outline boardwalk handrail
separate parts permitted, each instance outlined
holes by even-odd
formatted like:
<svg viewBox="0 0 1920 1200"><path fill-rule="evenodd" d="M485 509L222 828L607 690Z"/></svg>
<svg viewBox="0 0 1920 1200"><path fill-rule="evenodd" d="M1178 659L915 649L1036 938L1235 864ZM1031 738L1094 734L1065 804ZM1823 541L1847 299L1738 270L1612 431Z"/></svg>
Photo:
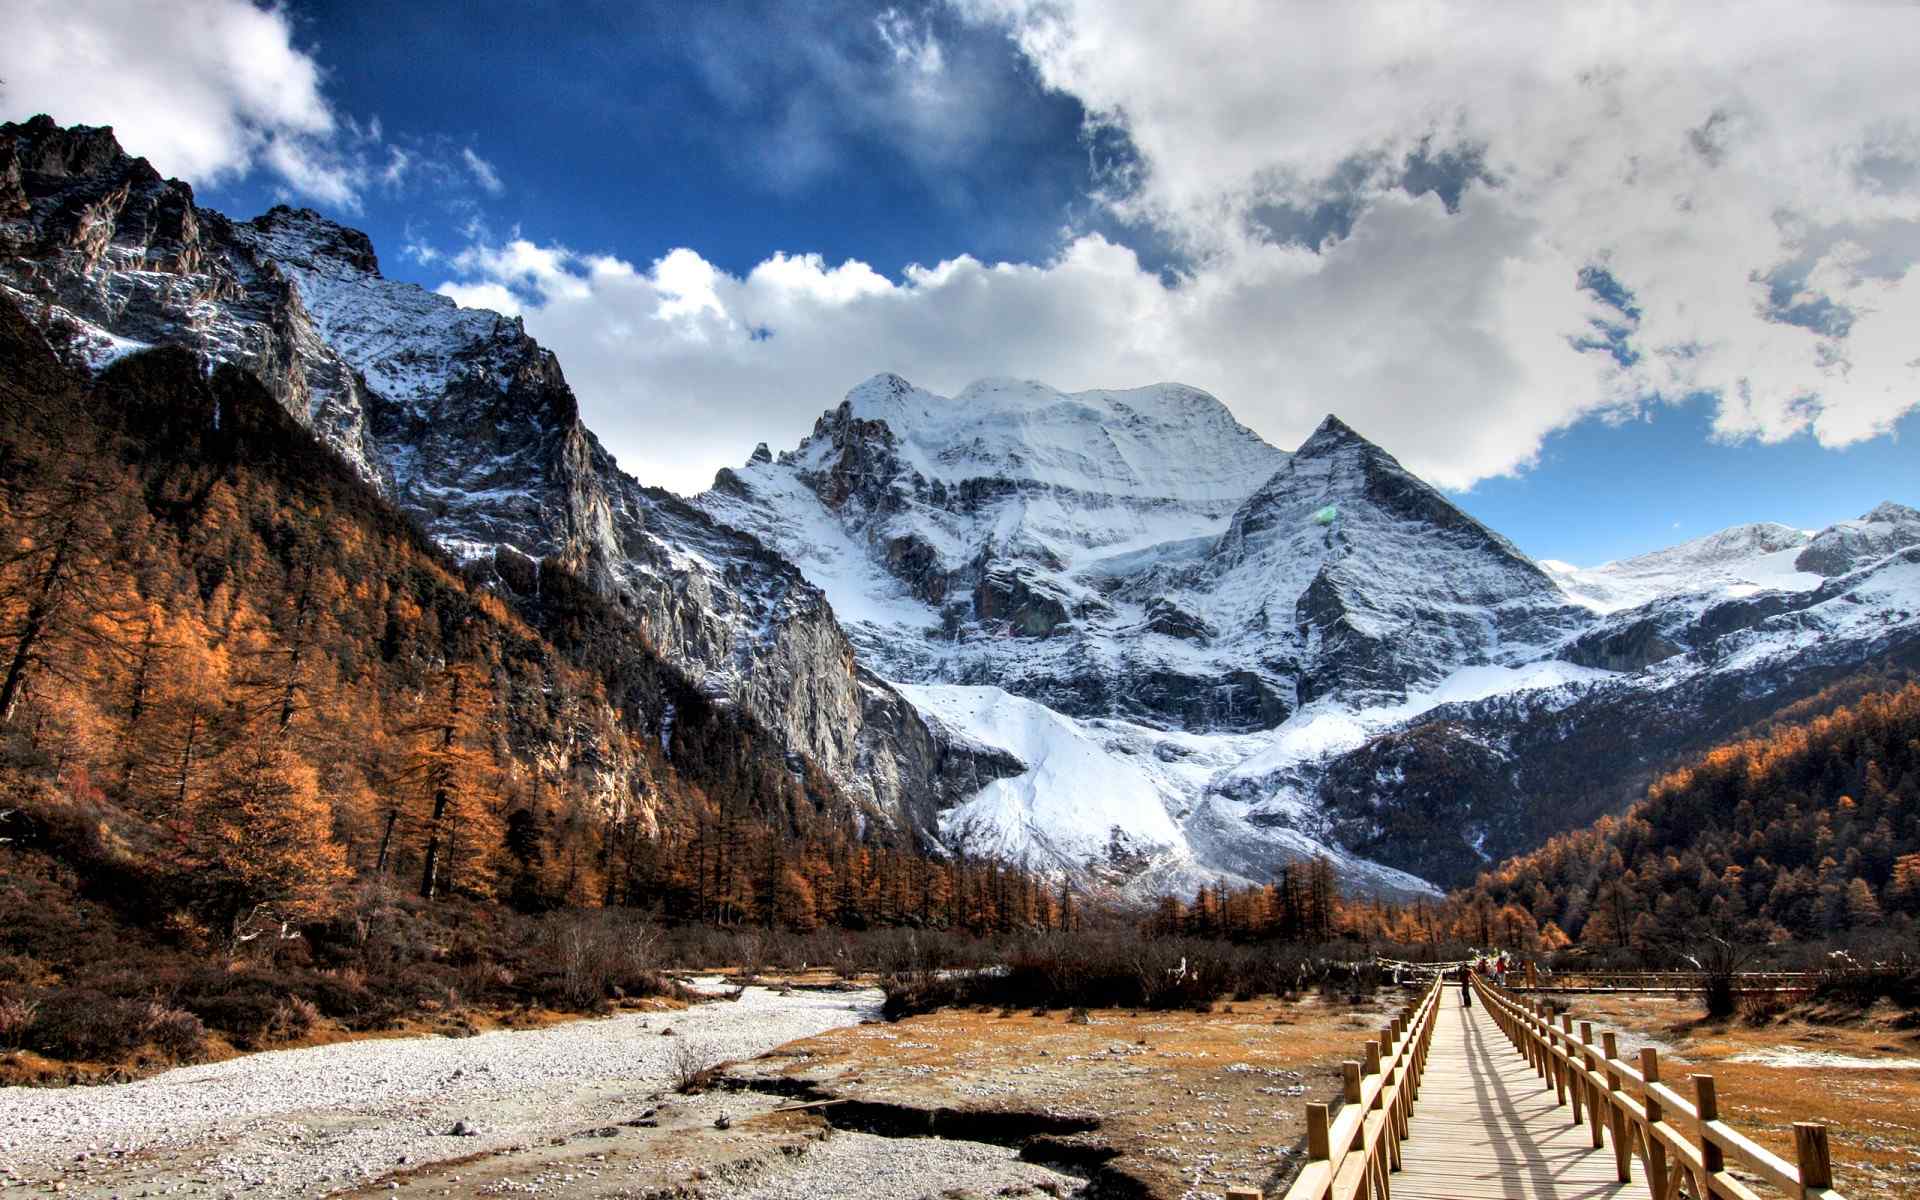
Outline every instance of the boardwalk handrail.
<svg viewBox="0 0 1920 1200"><path fill-rule="evenodd" d="M1562 970L1550 983L1532 984L1511 980L1506 986L1514 992L1594 991L1680 992L1704 990L1715 973L1702 970L1633 971L1570 968ZM1740 992L1809 991L1828 979L1868 973L1868 969L1854 967L1812 971L1744 971L1731 973L1734 990Z"/></svg>
<svg viewBox="0 0 1920 1200"><path fill-rule="evenodd" d="M1365 1042L1364 1061L1343 1062L1343 1104L1335 1118L1328 1104L1308 1104L1308 1160L1285 1194L1286 1200L1351 1200L1371 1194L1386 1195L1386 1174L1401 1168L1401 1144L1409 1135L1409 1124L1431 1044L1443 981L1436 976L1419 999L1381 1030L1379 1039Z"/></svg>
<svg viewBox="0 0 1920 1200"><path fill-rule="evenodd" d="M1580 1022L1576 1039L1572 1017L1562 1013L1558 1029L1541 1002L1516 1000L1501 987L1476 977L1472 985L1504 1034L1554 1088L1559 1105L1571 1101L1573 1124L1588 1123L1595 1150L1610 1136L1618 1180L1629 1181L1630 1156L1640 1156L1651 1195L1657 1200L1678 1196L1683 1183L1697 1199L1755 1200L1757 1195L1725 1171L1728 1155L1791 1197L1845 1200L1833 1187L1826 1125L1812 1122L1794 1123L1797 1163L1789 1163L1719 1118L1714 1075L1691 1074L1694 1098L1690 1101L1660 1081L1658 1052L1650 1046L1641 1050L1637 1069L1617 1057L1617 1034L1607 1029L1596 1046L1591 1022Z"/></svg>

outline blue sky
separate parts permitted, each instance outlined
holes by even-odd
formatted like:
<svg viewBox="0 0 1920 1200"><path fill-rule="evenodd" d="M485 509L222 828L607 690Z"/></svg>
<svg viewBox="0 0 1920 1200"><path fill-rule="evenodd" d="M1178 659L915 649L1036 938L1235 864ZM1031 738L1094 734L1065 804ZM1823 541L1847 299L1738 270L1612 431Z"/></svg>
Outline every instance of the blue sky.
<svg viewBox="0 0 1920 1200"><path fill-rule="evenodd" d="M1739 23L1712 3L1623 10L1600 22L1589 5L1544 3L1496 20L1471 5L1440 5L1428 26L1406 28L1388 7L1301 5L1183 10L1141 0L669 5L354 4L186 0L178 7L23 0L32 37L0 51L4 113L116 124L128 148L195 182L201 201L243 217L281 200L310 205L371 232L387 274L517 314L561 357L591 425L641 479L690 491L761 441L790 446L850 385L885 369L950 394L978 375L1032 376L1068 390L1176 379L1212 390L1263 437L1289 448L1333 410L1535 555L1590 565L1753 519L1816 527L1890 499L1920 503L1915 403L1920 394L1920 89L1898 48L1920 32L1912 12L1791 4Z"/></svg>

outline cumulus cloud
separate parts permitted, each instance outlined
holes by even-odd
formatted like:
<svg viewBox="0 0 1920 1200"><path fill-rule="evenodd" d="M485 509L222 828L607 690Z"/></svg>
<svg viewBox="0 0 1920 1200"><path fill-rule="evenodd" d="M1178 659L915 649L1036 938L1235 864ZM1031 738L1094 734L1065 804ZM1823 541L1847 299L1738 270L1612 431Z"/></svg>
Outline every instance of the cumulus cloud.
<svg viewBox="0 0 1920 1200"><path fill-rule="evenodd" d="M1554 412L1532 405L1517 383L1529 368L1503 355L1504 325L1578 325L1608 310L1589 293L1567 288L1537 297L1516 286L1515 269L1491 250L1519 238L1513 215L1488 205L1450 214L1438 197L1400 195L1372 206L1346 238L1318 252L1299 246L1261 245L1169 287L1127 248L1097 235L1078 237L1047 264L989 264L963 256L888 279L857 260L831 265L817 255L774 255L741 277L724 272L690 249L678 249L645 266L520 240L471 248L456 260L465 278L440 288L458 301L521 314L533 334L558 353L593 426L641 480L696 491L759 439L790 446L853 383L886 369L948 394L981 376L1010 374L1077 388L1178 379L1213 391L1276 441L1290 446L1328 410L1337 410L1440 482L1462 484L1477 476L1459 464L1508 461L1510 441L1535 442L1552 427ZM1444 288L1454 293L1437 312L1431 297ZM1389 274L1404 286L1377 286Z"/></svg>
<svg viewBox="0 0 1920 1200"><path fill-rule="evenodd" d="M296 192L342 208L353 209L367 172L351 145L369 132L346 126L323 96L321 68L309 54L294 45L291 23L280 7L261 8L244 0L181 0L163 5L106 0L17 0L9 6L6 37L0 39L0 102L12 119L46 111L65 123L113 124L122 143L150 159L161 172L210 183L264 165Z"/></svg>
<svg viewBox="0 0 1920 1200"><path fill-rule="evenodd" d="M1006 32L1044 82L1085 105L1092 135L1124 137L1136 153L1099 198L1115 215L1177 248L1178 271L1157 273L1109 237L1068 232L1048 262L987 264L964 255L888 279L860 263L781 253L736 276L684 248L644 266L525 241L471 247L444 291L466 302L513 309L562 357L594 425L641 478L692 491L758 439L790 445L848 386L881 369L948 393L983 375L1025 375L1071 389L1175 379L1212 390L1271 442L1288 447L1335 410L1436 482L1457 488L1529 465L1546 435L1586 418L1624 418L1693 394L1715 396L1720 435L1776 440L1807 432L1832 447L1883 433L1920 398L1920 134L1920 80L1904 55L1918 20L1909 9L1801 5L1389 5L1169 6L1149 0L961 0L968 19ZM949 88L956 67L926 26L889 10L871 28L901 82Z"/></svg>
<svg viewBox="0 0 1920 1200"><path fill-rule="evenodd" d="M1125 132L1143 165L1110 200L1118 209L1176 234L1205 273L1235 270L1273 230L1261 210L1323 214L1330 185L1344 193L1341 217L1379 207L1405 180L1403 165L1443 148L1475 166L1457 224L1439 237L1475 242L1496 264L1454 260L1466 274L1397 278L1387 254L1375 287L1439 286L1378 337L1426 337L1457 321L1460 304L1480 304L1490 406L1457 414L1475 420L1522 401L1550 425L1704 391L1717 397L1720 433L1777 440L1808 431L1830 446L1880 434L1920 399L1914 271L1920 252L1920 85L1909 54L1920 25L1911 6L1781 2L1275 5L1196 8L1135 0L958 0L973 19L1006 28L1049 86L1078 98L1100 123ZM1532 420L1443 471L1468 480L1527 462L1542 420ZM1631 312L1602 313L1599 338L1567 294L1598 268L1630 298ZM1477 287L1487 269L1502 277L1495 290Z"/></svg>
<svg viewBox="0 0 1920 1200"><path fill-rule="evenodd" d="M242 0L183 0L166 4L106 0L19 0L10 8L7 35L0 39L0 115L19 120L43 111L66 123L111 125L128 152L147 157L159 171L206 186L262 169L277 179L280 194L356 214L370 186L394 192L429 191L442 197L476 189L495 196L505 189L494 163L443 135L399 135L390 141L377 116L363 123L338 108L326 95L324 71L311 52L296 46L293 23L283 6Z"/></svg>

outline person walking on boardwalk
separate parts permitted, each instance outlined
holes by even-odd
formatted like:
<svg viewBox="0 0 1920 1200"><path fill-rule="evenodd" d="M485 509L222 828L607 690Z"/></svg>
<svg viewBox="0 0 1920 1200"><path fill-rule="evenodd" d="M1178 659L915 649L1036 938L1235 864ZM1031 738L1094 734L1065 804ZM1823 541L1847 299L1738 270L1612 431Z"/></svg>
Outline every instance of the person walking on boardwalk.
<svg viewBox="0 0 1920 1200"><path fill-rule="evenodd" d="M1470 968L1463 965L1460 969L1460 982L1462 1007L1471 1007L1471 993Z"/></svg>

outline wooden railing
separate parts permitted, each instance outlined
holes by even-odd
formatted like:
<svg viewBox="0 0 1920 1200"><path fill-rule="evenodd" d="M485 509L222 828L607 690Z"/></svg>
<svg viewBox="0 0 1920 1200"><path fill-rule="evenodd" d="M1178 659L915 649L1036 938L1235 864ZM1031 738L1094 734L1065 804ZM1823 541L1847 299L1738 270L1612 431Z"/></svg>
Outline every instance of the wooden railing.
<svg viewBox="0 0 1920 1200"><path fill-rule="evenodd" d="M1524 980L1509 978L1508 987L1515 992L1565 993L1610 992L1680 994L1701 992L1706 988L1711 975L1703 971L1594 971L1573 970L1550 976L1542 975ZM1733 990L1738 993L1808 992L1835 973L1829 972L1750 971L1733 974Z"/></svg>
<svg viewBox="0 0 1920 1200"><path fill-rule="evenodd" d="M1437 977L1408 1009L1382 1029L1378 1039L1365 1042L1363 1059L1343 1063L1343 1101L1336 1116L1327 1104L1308 1104L1307 1162L1285 1195L1288 1200L1343 1200L1387 1193L1387 1174L1401 1167L1401 1143L1408 1137L1413 1108L1431 1044L1442 983Z"/></svg>
<svg viewBox="0 0 1920 1200"><path fill-rule="evenodd" d="M1619 1181L1630 1180L1630 1157L1640 1156L1650 1193L1657 1200L1680 1196L1683 1185L1698 1200L1714 1197L1747 1200L1757 1195L1726 1171L1729 1157L1791 1197L1845 1200L1833 1187L1826 1125L1812 1122L1795 1122L1796 1163L1787 1162L1720 1119L1713 1075L1691 1074L1691 1101L1661 1081L1657 1050L1642 1048L1637 1067L1618 1059L1616 1033L1604 1030L1596 1046L1591 1022L1579 1022L1577 1038L1571 1016L1561 1014L1558 1027L1543 1004L1518 998L1486 981L1474 978L1474 988L1504 1034L1554 1088L1558 1104L1572 1106L1571 1121L1590 1126L1592 1147L1599 1150L1610 1138Z"/></svg>

